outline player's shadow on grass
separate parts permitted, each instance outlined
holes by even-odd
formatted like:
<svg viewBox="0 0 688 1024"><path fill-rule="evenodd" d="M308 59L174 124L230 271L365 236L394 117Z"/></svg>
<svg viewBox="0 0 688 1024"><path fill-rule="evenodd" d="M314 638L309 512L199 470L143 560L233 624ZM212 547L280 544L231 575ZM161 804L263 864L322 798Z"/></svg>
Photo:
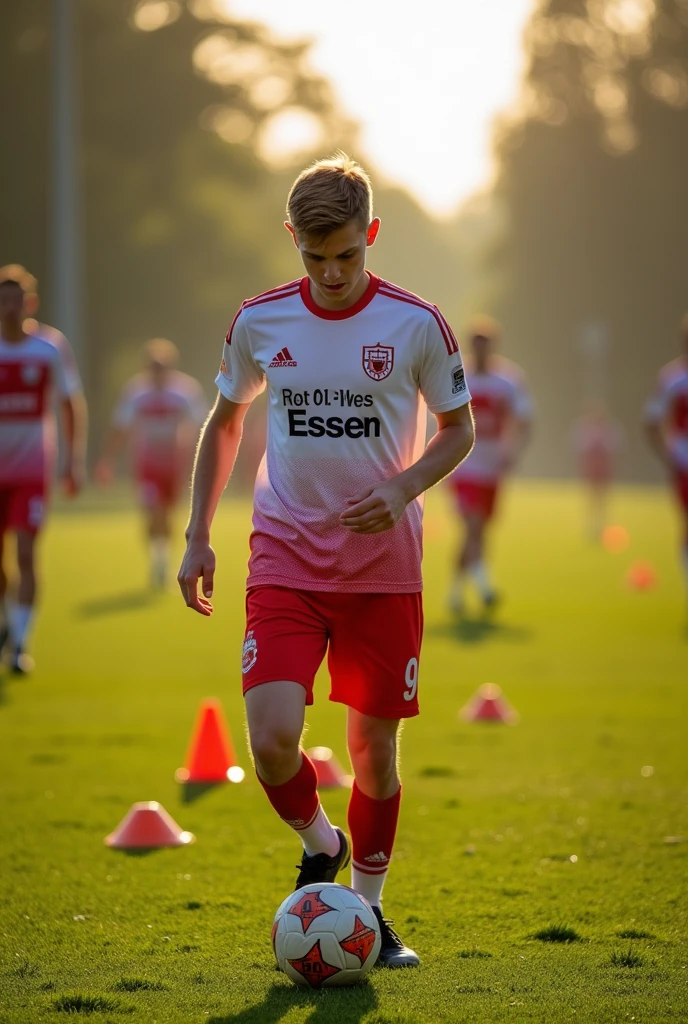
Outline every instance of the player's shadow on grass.
<svg viewBox="0 0 688 1024"><path fill-rule="evenodd" d="M303 1008L312 1007L313 1011L305 1020L306 1024L357 1024L377 1006L377 996L371 984L365 982L354 987L338 989L327 989L320 992L274 984L270 989L262 1002L242 1010L235 1014L209 1017L208 1024L277 1024L296 1007Z"/></svg>
<svg viewBox="0 0 688 1024"><path fill-rule="evenodd" d="M533 630L527 627L506 624L488 615L475 616L475 617L465 615L452 621L426 626L424 635L439 638L450 638L465 644L477 644L497 640L513 643L522 643L530 641L533 636Z"/></svg>
<svg viewBox="0 0 688 1024"><path fill-rule="evenodd" d="M96 618L143 608L154 604L159 598L159 594L149 589L139 589L100 597L83 602L77 606L76 611L79 618Z"/></svg>

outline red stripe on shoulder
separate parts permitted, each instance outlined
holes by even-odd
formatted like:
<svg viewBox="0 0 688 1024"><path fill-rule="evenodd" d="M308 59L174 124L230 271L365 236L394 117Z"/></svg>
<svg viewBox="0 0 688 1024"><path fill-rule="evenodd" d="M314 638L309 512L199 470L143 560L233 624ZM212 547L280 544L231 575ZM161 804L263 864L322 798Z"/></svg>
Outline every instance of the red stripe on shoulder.
<svg viewBox="0 0 688 1024"><path fill-rule="evenodd" d="M250 298L246 300L243 305L247 307L267 301L293 294L299 289L301 283L301 279L296 280L266 291Z"/></svg>
<svg viewBox="0 0 688 1024"><path fill-rule="evenodd" d="M297 280L267 291L244 301L235 315L225 339L227 344L231 346L231 341L233 329L239 316L244 309L248 309L258 305L294 295L299 293L301 278Z"/></svg>
<svg viewBox="0 0 688 1024"><path fill-rule="evenodd" d="M244 307L242 303L242 305L236 313L233 319L225 337L225 342L227 345L231 345L232 335L235 324Z"/></svg>
<svg viewBox="0 0 688 1024"><path fill-rule="evenodd" d="M379 293L386 296L424 309L433 315L442 335L449 355L459 352L459 345L451 328L437 307L421 299L412 293L385 282L380 285Z"/></svg>

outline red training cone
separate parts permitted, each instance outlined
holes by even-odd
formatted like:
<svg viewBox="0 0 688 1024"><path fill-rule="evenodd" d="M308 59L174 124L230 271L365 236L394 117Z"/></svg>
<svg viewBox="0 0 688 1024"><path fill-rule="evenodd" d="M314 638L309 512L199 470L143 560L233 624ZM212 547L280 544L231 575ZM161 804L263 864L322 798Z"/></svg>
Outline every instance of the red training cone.
<svg viewBox="0 0 688 1024"><path fill-rule="evenodd" d="M146 801L135 803L113 833L104 838L104 843L110 847L124 849L170 847L187 845L195 841L195 837L192 833L182 830L173 819L157 801Z"/></svg>
<svg viewBox="0 0 688 1024"><path fill-rule="evenodd" d="M632 564L627 573L626 580L629 586L633 589L643 591L649 589L655 585L657 581L657 574L652 564L646 561L637 561Z"/></svg>
<svg viewBox="0 0 688 1024"><path fill-rule="evenodd" d="M351 787L353 780L352 776L346 775L330 748L322 746L317 746L307 751L307 755L313 763L316 771L318 788Z"/></svg>
<svg viewBox="0 0 688 1024"><path fill-rule="evenodd" d="M484 684L460 712L461 717L466 721L483 721L500 722L508 724L514 724L519 720L519 716L510 706L502 695L500 687L493 684Z"/></svg>
<svg viewBox="0 0 688 1024"><path fill-rule="evenodd" d="M237 764L232 742L222 712L220 702L216 700L206 700L201 703L195 728L187 755L185 767L178 769L175 775L176 781L188 783L216 783L230 781L238 783L243 780L245 773Z"/></svg>

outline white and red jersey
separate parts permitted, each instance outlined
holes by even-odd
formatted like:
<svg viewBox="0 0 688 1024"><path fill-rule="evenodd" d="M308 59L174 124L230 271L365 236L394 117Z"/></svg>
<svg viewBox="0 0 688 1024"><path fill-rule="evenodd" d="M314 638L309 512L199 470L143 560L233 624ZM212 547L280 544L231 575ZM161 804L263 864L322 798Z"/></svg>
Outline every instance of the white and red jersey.
<svg viewBox="0 0 688 1024"><path fill-rule="evenodd" d="M55 397L62 400L72 394L61 356L54 344L35 333L18 342L8 342L0 337L0 487L24 484L36 484L44 482L52 471L56 450L56 435L53 402Z"/></svg>
<svg viewBox="0 0 688 1024"><path fill-rule="evenodd" d="M132 435L134 459L137 472L144 473L150 470L163 470L171 472L182 468L197 438L198 430L206 417L208 409L206 399L200 384L190 376L173 370L168 374L163 387L155 386L148 374L142 372L126 386L113 417L115 427L130 431Z"/></svg>
<svg viewBox="0 0 688 1024"><path fill-rule="evenodd" d="M573 435L573 442L582 475L588 479L601 481L610 478L613 473L615 458L621 446L622 434L620 425L611 417L592 414L581 417L575 425Z"/></svg>
<svg viewBox="0 0 688 1024"><path fill-rule="evenodd" d="M468 372L468 381L472 395L471 406L475 423L475 444L470 454L450 476L453 481L468 481L492 484L498 482L505 472L504 466L508 455L507 447L510 429L515 421L530 421L533 411L532 402L525 383L524 375L516 365L501 359L494 359L488 372L482 373Z"/></svg>
<svg viewBox="0 0 688 1024"><path fill-rule="evenodd" d="M268 387L268 446L256 479L248 586L271 585L318 591L400 593L421 591L422 499L412 500L394 529L377 535L355 535L341 525L338 518L355 494L394 476L418 460L425 446L427 409L436 414L460 407L470 400L458 344L438 308L370 273L367 290L355 305L340 311L325 310L313 303L307 276L244 302L227 335L217 384L222 395L233 402L248 403Z"/></svg>
<svg viewBox="0 0 688 1024"><path fill-rule="evenodd" d="M648 422L662 424L666 431L666 436L670 454L677 469L688 472L688 358L679 358L670 363L661 370L656 390L646 407L645 415Z"/></svg>

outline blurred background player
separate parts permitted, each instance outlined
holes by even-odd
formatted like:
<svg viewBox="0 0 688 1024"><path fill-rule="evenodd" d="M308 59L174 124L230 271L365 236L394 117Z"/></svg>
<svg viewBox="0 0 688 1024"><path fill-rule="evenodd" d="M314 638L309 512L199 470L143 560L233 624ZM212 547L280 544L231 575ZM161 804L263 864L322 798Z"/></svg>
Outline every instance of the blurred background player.
<svg viewBox="0 0 688 1024"><path fill-rule="evenodd" d="M682 559L686 582L688 588L688 313L682 320L683 354L661 369L656 390L646 407L645 418L647 435L652 446L664 464L668 467L673 480L683 517L683 538Z"/></svg>
<svg viewBox="0 0 688 1024"><path fill-rule="evenodd" d="M96 479L103 484L111 482L117 457L127 444L131 444L134 474L150 543L150 578L152 587L163 588L167 580L172 510L189 475L194 448L209 407L201 386L193 377L176 370L180 354L172 342L158 337L144 345L145 369L126 385L115 411L111 428L106 438L102 455L96 467Z"/></svg>
<svg viewBox="0 0 688 1024"><path fill-rule="evenodd" d="M456 615L464 611L466 582L471 577L486 610L493 607L499 599L485 563L485 536L487 525L494 513L499 486L506 475L513 469L529 437L532 414L532 403L526 387L524 374L517 365L496 354L494 350L498 337L498 328L494 321L484 318L475 324L469 336L469 351L467 359L467 381L471 393L476 435L475 445L470 455L448 478L456 498L457 508L464 525L464 537L457 554L455 575L449 595L449 607Z"/></svg>
<svg viewBox="0 0 688 1024"><path fill-rule="evenodd" d="M13 672L29 672L33 663L24 650L33 617L37 593L36 536L44 521L47 497L57 446L53 399L59 400L62 416L64 453L61 477L66 494L73 496L80 490L84 476L85 424L83 399L78 373L67 368L57 347L43 336L39 325L30 333L25 330L26 297L35 294L35 280L21 267L14 265L0 270L0 652L7 652ZM17 588L10 600L8 579L3 563L5 533L15 533L18 570Z"/></svg>
<svg viewBox="0 0 688 1024"><path fill-rule="evenodd" d="M71 346L64 334L52 326L40 322L35 318L39 305L38 285L35 277L21 265L11 264L0 268L0 280L24 280L24 311L23 329L26 334L39 336L56 347L61 357L68 379L74 388L73 401L80 424L81 433L85 438L87 410L78 365Z"/></svg>
<svg viewBox="0 0 688 1024"><path fill-rule="evenodd" d="M598 400L592 403L575 424L573 441L578 463L578 470L588 495L588 528L590 538L595 541L600 540L606 524L609 491L614 477L616 460L621 444L622 434L620 425L610 414L602 401Z"/></svg>

